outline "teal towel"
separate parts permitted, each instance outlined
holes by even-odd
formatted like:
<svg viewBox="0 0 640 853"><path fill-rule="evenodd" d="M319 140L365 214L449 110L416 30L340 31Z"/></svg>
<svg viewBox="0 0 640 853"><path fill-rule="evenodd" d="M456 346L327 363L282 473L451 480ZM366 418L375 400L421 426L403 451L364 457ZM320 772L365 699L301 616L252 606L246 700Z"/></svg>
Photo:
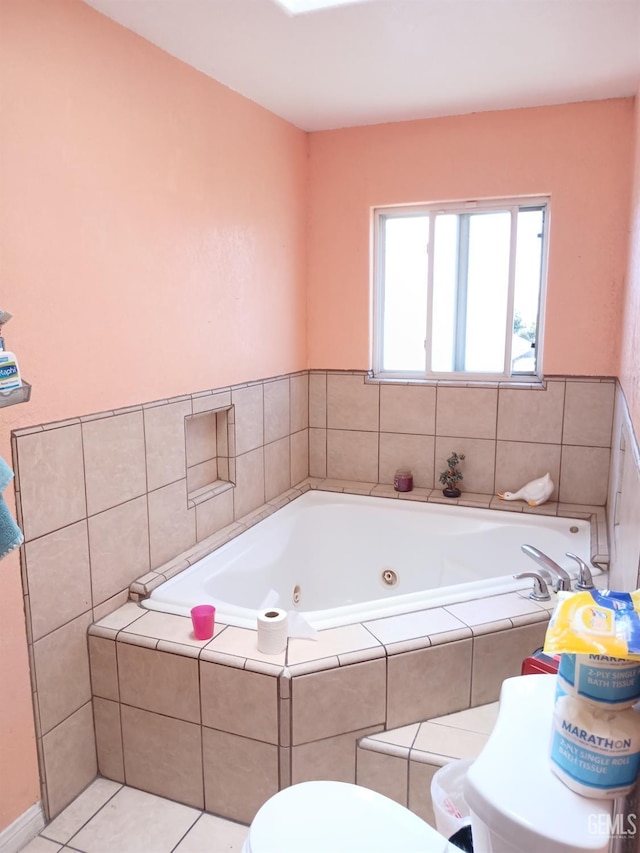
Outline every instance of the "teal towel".
<svg viewBox="0 0 640 853"><path fill-rule="evenodd" d="M19 546L23 542L23 537L22 533L11 515L1 494L10 482L14 475L11 469L0 456L0 559L7 555L9 552Z"/></svg>

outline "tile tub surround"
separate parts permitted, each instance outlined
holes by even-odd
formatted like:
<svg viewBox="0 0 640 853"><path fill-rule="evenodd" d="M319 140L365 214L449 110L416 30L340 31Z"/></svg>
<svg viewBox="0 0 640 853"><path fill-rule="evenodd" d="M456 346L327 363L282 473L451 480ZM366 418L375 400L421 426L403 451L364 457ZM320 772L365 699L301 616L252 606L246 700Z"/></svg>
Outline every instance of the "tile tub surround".
<svg viewBox="0 0 640 853"><path fill-rule="evenodd" d="M170 561L285 492L308 476L308 372L288 375L18 430L12 434L17 512L26 540L21 552L24 597L43 802L46 815L53 818L95 777L101 754L96 755L86 634L86 626L127 602L131 581ZM110 720L108 704L93 710L105 724ZM211 418L213 412L226 412L224 417Z"/></svg>
<svg viewBox="0 0 640 853"><path fill-rule="evenodd" d="M296 782L321 778L356 782L356 743L363 737L497 700L503 678L519 674L522 660L542 643L551 609L530 601L525 594L514 593L322 631L317 641L290 639L286 651L274 657L258 653L255 631L217 624L214 639L199 642L192 637L190 619L144 609L132 601L90 626L88 636L99 771L105 777L228 818L248 824L261 804L279 789Z"/></svg>
<svg viewBox="0 0 640 853"><path fill-rule="evenodd" d="M514 489L549 470L556 487L551 500L604 506L606 501L616 380L607 378L548 377L544 382L515 387L506 383L478 384L378 382L364 372L311 371L309 379L309 470L313 477L392 484L395 470L400 467L412 469L415 486L428 489L439 488L438 478L452 449L465 454L463 488L473 493L491 494Z"/></svg>

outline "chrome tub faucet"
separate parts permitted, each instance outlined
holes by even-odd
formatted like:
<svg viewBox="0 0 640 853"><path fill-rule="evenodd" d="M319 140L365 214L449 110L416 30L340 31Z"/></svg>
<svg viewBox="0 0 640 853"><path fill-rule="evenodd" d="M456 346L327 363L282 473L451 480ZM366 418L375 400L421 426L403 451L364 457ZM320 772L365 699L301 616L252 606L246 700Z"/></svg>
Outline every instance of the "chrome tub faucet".
<svg viewBox="0 0 640 853"><path fill-rule="evenodd" d="M542 574L546 581L552 584L556 592L561 591L571 591L571 577L567 571L548 556L531 545L523 544L520 549L543 569Z"/></svg>

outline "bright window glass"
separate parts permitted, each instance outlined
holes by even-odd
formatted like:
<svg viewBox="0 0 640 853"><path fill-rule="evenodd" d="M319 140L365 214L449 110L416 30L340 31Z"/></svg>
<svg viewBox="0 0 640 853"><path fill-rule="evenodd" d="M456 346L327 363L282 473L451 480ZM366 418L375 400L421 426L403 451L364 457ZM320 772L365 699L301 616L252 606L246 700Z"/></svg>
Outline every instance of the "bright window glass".
<svg viewBox="0 0 640 853"><path fill-rule="evenodd" d="M548 203L548 199L512 200L388 209L375 211L375 234L374 373L398 376L515 379L541 373L540 332L543 302Z"/></svg>

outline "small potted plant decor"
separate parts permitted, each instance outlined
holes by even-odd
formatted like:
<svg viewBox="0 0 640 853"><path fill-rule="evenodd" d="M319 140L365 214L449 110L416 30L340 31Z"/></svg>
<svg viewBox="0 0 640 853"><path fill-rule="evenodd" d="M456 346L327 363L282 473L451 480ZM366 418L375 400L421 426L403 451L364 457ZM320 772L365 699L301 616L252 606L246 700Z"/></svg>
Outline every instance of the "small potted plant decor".
<svg viewBox="0 0 640 853"><path fill-rule="evenodd" d="M446 497L455 498L460 496L461 492L457 485L459 481L463 479L463 475L457 468L458 464L465 459L465 455L452 452L450 457L447 460L447 469L439 474L439 480L445 487L442 492Z"/></svg>

